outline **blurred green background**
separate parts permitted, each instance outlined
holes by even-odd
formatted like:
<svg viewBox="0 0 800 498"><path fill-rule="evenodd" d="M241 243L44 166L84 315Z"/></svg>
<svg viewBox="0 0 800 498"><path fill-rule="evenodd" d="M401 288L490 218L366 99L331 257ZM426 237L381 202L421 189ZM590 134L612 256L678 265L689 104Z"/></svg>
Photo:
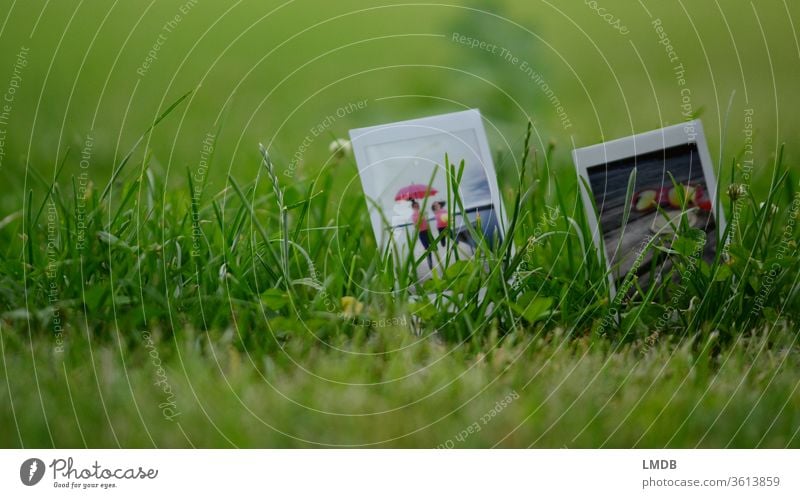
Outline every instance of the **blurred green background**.
<svg viewBox="0 0 800 498"><path fill-rule="evenodd" d="M76 171L86 135L95 137L88 172L95 184L106 181L111 170L153 120L182 94L194 89L192 97L158 127L147 143L149 166L174 185L185 184L186 167L197 167L206 134L221 129L210 174L211 188L222 188L227 173L247 179L258 171L257 142L268 143L279 169L285 169L310 131L331 116L322 135L311 140L295 170L295 177L312 177L328 159L331 137L344 137L351 128L477 106L489 120L490 142L500 152L519 145L527 118L535 122L537 147L556 141L556 156L567 161L573 145L581 146L682 121L681 91L690 92L692 111L702 115L714 159L719 159L721 142L727 140L725 163L744 146L744 109L752 108L758 170L769 171L778 143L797 137L800 52L794 27L800 24L800 6L781 0L622 1L574 2L523 1L461 2L332 1L88 0L2 0L0 38L0 90L13 78L18 51L29 49L8 121L0 176L11 193L1 200L4 212L19 209L22 191L35 183L23 173L27 167L50 179L68 147L72 149L66 172ZM685 70L685 86L681 84L651 21L659 18ZM453 41L454 32L498 47L495 53ZM338 117L337 110L366 99L366 108ZM565 127L551 98L557 98L571 126ZM523 62L542 76L538 83L525 73ZM153 46L159 46L154 61L142 70ZM724 132L731 92L736 92ZM501 57L505 48L517 61Z"/></svg>

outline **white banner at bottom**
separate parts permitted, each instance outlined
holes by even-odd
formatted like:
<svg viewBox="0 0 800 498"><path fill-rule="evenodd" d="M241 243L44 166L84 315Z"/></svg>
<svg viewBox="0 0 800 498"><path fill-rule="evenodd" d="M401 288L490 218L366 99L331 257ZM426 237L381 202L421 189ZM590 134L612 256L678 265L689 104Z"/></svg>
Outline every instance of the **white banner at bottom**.
<svg viewBox="0 0 800 498"><path fill-rule="evenodd" d="M144 492L158 496L195 491L211 497L258 491L262 496L389 497L440 496L488 496L548 494L573 496L577 493L589 493L593 496L695 496L710 497L721 496L800 497L800 450L367 450L0 450L0 497L66 496L141 497Z"/></svg>

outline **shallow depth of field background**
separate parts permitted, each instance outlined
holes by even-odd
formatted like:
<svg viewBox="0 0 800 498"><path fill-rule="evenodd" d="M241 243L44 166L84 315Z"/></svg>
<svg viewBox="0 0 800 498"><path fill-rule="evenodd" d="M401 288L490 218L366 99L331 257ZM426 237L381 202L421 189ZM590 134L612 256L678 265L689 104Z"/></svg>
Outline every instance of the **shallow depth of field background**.
<svg viewBox="0 0 800 498"><path fill-rule="evenodd" d="M331 136L344 137L350 128L474 107L480 108L490 122L491 145L501 153L521 139L527 118L534 120L538 147L555 140L557 157L568 159L572 143L581 146L682 121L682 90L690 92L691 111L702 116L714 157L717 161L729 97L736 92L728 124L728 153L737 151L743 142L744 109L752 107L759 169L766 170L778 143L798 135L800 52L792 25L800 25L797 6L781 0L760 1L640 2L605 0L601 3L630 33L623 35L583 2L493 1L489 9L481 2L420 2L403 6L389 1L131 1L3 1L0 61L0 83L6 84L21 46L31 49L7 129L6 154L0 172L7 188L0 204L6 212L18 204L26 166L49 178L68 147L72 147L72 168L90 130L95 139L89 174L99 184L141 133L174 99L195 88L191 101L162 124L147 145L152 151L151 168L168 176L173 185L185 183L185 168L199 162L202 139L223 123L209 177L221 188L228 171L242 179L252 178L258 167L256 143L268 143L280 170L286 168L311 128L324 123L325 134L308 142L294 175L307 178L316 174L327 157ZM686 85L682 87L650 20L659 18L685 70ZM497 46L496 54L452 41L454 32ZM566 130L541 86L544 82L553 90L571 124ZM339 118L336 110L365 99L366 107ZM140 74L150 49L160 42L156 60ZM525 62L543 77L539 84L523 71ZM504 48L519 60L516 64L500 56ZM164 25L178 14L182 19L171 28Z"/></svg>

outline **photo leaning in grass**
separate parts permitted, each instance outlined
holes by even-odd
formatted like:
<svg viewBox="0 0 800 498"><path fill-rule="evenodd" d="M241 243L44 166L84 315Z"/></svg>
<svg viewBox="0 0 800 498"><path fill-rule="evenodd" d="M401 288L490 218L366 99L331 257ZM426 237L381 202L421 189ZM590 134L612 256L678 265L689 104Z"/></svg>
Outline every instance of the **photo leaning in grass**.
<svg viewBox="0 0 800 498"><path fill-rule="evenodd" d="M0 314L0 442L4 448L795 448L800 445L800 92L799 5L780 1L621 2L476 2L157 1L3 0L0 21ZM667 131L697 125L704 138L671 143ZM642 135L662 137L651 147L634 146ZM582 161L587 147L600 154L596 162Z"/></svg>

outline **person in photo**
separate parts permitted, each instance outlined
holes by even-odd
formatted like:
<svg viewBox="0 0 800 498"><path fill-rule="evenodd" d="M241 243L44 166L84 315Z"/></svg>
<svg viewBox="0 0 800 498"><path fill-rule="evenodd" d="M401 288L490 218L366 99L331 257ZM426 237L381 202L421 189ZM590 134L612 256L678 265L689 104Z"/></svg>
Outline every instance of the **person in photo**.
<svg viewBox="0 0 800 498"><path fill-rule="evenodd" d="M449 216L447 210L446 211L444 201L435 201L431 208L434 214L439 238L442 247L446 247L446 239L450 236L449 223Z"/></svg>
<svg viewBox="0 0 800 498"><path fill-rule="evenodd" d="M502 206L491 154L479 110L471 110L350 130L351 140L377 244L399 262L413 261L417 279L411 284L415 293L422 290L418 285L439 275L444 275L447 267L455 262L475 258L478 244L474 237L491 240L499 236ZM449 181L448 174L457 164L459 169L457 186ZM442 193L455 189L458 209Z"/></svg>
<svg viewBox="0 0 800 498"><path fill-rule="evenodd" d="M412 213L412 222L417 230L419 240L425 251L428 251L430 244L429 224L424 215L421 215L419 203L415 200L411 199ZM427 256L428 263L430 268L433 267L431 255L429 253Z"/></svg>

